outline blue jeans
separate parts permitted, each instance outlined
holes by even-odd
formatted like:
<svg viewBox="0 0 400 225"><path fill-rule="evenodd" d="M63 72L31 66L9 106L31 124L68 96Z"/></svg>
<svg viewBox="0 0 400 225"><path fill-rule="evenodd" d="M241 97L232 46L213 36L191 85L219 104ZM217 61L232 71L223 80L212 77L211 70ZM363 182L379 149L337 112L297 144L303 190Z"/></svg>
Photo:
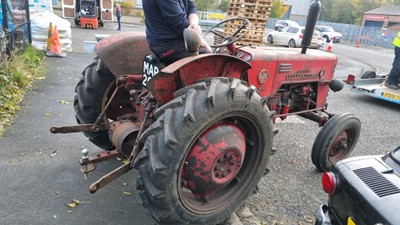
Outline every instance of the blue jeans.
<svg viewBox="0 0 400 225"><path fill-rule="evenodd" d="M396 45L394 50L395 52L395 57L393 62L391 72L390 70L389 76L387 80L388 83L391 84L395 84L395 85L399 84L400 72L400 48L398 47Z"/></svg>
<svg viewBox="0 0 400 225"><path fill-rule="evenodd" d="M118 26L118 30L122 29L121 28L120 21L121 16L117 16L119 15L115 16L117 17Z"/></svg>

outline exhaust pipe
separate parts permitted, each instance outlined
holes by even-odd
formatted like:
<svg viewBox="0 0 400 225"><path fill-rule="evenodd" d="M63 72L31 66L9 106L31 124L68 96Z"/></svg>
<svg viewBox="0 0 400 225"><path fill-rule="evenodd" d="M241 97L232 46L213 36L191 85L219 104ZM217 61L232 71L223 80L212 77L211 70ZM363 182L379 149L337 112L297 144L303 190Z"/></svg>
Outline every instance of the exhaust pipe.
<svg viewBox="0 0 400 225"><path fill-rule="evenodd" d="M320 0L315 0L311 3L307 18L304 34L301 44L302 48L301 53L304 54L306 53L308 46L310 46L311 40L313 35L316 22L318 18L321 6L321 3L318 1Z"/></svg>

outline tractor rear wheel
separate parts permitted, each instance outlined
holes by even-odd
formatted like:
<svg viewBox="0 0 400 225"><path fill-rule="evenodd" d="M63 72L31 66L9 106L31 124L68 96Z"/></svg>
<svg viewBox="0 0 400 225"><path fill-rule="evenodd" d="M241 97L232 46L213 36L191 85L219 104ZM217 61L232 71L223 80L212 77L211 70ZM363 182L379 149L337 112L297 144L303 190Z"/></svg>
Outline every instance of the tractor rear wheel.
<svg viewBox="0 0 400 225"><path fill-rule="evenodd" d="M318 134L313 145L312 150L312 161L319 171L330 171L333 163L334 163L349 156L349 155L353 150L358 140L360 135L361 125L360 120L352 114L348 113L340 113L342 114L337 114L330 119L328 121L322 128Z"/></svg>
<svg viewBox="0 0 400 225"><path fill-rule="evenodd" d="M114 91L116 87L115 85L116 81L115 77L101 60L97 56L90 65L86 67L82 74L83 76L75 88L76 95L74 99L74 107L76 115L77 124L87 124L94 123L104 109L107 103ZM129 97L129 93L124 89L120 89L102 119L102 122L109 122L115 120L122 115L132 113L134 110L130 104ZM108 134L108 130L101 130L97 132L84 132L85 136L87 136L92 143L105 150L110 150L114 148Z"/></svg>
<svg viewBox="0 0 400 225"><path fill-rule="evenodd" d="M259 95L254 88L248 87L238 79L216 78L202 81L180 90L175 93L175 99L158 109L155 114L157 121L146 130L140 139L144 143L144 147L135 161L135 166L139 171L137 186L143 205L160 224L216 224L226 220L232 213L236 211L253 192L265 171L271 152L273 137L271 115L263 99Z"/></svg>

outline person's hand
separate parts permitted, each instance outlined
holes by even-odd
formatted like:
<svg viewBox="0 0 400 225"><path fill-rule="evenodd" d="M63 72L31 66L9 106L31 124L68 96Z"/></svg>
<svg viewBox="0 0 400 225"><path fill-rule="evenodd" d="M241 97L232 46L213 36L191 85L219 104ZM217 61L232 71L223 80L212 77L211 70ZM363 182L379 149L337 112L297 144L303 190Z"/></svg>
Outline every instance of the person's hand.
<svg viewBox="0 0 400 225"><path fill-rule="evenodd" d="M209 44L203 39L201 39L201 41L200 46L205 48L209 51L212 52L212 50Z"/></svg>
<svg viewBox="0 0 400 225"><path fill-rule="evenodd" d="M202 29L201 29L200 25L196 24L190 24L188 28L190 28L194 29L199 32L200 35L202 33Z"/></svg>

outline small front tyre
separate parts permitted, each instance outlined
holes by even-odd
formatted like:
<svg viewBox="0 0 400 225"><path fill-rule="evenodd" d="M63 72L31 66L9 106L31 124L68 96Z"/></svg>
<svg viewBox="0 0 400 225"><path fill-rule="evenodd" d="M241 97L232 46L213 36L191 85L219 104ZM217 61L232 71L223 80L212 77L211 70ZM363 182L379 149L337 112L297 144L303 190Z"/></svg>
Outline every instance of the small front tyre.
<svg viewBox="0 0 400 225"><path fill-rule="evenodd" d="M360 135L361 125L360 121L357 117L352 114L348 113L342 113L334 116L324 125L318 134L313 145L311 155L313 164L321 171L330 171L333 164L342 159L346 158L353 150L358 140Z"/></svg>

